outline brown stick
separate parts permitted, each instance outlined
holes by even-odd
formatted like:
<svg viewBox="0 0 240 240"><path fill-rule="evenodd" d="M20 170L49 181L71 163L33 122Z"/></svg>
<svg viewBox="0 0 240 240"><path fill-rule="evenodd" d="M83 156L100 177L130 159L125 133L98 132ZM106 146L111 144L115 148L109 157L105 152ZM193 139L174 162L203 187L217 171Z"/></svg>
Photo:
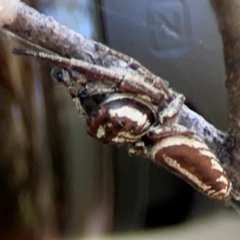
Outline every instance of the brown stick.
<svg viewBox="0 0 240 240"><path fill-rule="evenodd" d="M240 169L240 105L240 74L239 70L240 66L240 2L237 0L228 1L230 0L211 0L213 6L216 13L217 19L219 24L219 28L222 36L223 42L224 52L226 71L227 78L226 79L226 86L228 93L229 115L229 130L228 128L229 136L227 142L227 149L231 157L231 166L229 169L229 173L234 184L235 188L240 189L240 179L239 175Z"/></svg>

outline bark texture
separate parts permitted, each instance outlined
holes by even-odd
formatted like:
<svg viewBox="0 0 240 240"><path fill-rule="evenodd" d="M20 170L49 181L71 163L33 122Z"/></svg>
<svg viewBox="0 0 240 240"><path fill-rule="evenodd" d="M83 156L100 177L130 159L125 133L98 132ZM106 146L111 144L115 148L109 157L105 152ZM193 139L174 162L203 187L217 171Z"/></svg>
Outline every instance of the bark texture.
<svg viewBox="0 0 240 240"><path fill-rule="evenodd" d="M212 4L216 14L223 42L225 63L226 71L226 86L228 94L229 116L229 120L228 137L226 142L227 150L230 156L231 163L228 167L228 172L234 185L234 188L240 190L240 179L239 175L240 169L240 106L239 108L240 100L240 1L236 0L231 1L225 0L211 0Z"/></svg>

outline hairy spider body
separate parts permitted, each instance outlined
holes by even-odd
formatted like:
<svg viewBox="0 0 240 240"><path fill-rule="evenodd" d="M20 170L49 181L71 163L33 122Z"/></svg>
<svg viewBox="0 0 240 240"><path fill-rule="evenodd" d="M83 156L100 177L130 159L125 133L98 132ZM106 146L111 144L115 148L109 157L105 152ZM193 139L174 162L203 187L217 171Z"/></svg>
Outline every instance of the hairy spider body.
<svg viewBox="0 0 240 240"><path fill-rule="evenodd" d="M100 106L91 113L88 119L88 133L94 138L106 143L133 143L130 147L130 153L144 155L151 159L156 163L164 167L174 174L183 179L199 191L211 198L227 202L232 198L232 185L230 181L216 156L211 151L206 144L196 137L194 133L181 126L175 124L171 126L163 126L159 123L156 124L156 114L154 108L133 96L124 94L113 94L106 99ZM146 147L145 143L146 136L151 144ZM141 139L144 135L145 139Z"/></svg>
<svg viewBox="0 0 240 240"><path fill-rule="evenodd" d="M169 104L168 108L161 106L162 110L156 105L136 95L124 93L105 94L105 98L98 106L96 103L96 108L92 107L88 115L87 123L88 127L88 134L94 138L104 143L113 143L117 144L130 143L129 148L129 153L137 155L140 154L151 159L157 164L163 167L184 180L196 189L211 198L226 202L229 202L234 195L232 195L232 184L225 172L216 156L211 151L205 143L195 136L194 132L189 130L183 126L178 124L177 117L178 112L183 103L184 99L179 93ZM91 93L80 96L82 103L88 98L92 99L91 94L94 96L93 91L87 88ZM66 72L60 76L65 76L64 83L68 80ZM146 146L145 141L146 137L151 144ZM145 137L144 141L141 137ZM86 84L84 88L86 91Z"/></svg>

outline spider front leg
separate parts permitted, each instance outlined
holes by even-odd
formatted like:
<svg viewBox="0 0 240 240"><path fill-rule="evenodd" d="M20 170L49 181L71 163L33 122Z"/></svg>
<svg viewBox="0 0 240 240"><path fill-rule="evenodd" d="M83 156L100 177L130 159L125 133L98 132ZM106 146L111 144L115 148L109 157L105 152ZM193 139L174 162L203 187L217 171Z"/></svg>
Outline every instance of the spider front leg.
<svg viewBox="0 0 240 240"><path fill-rule="evenodd" d="M185 100L185 97L181 94L175 94L177 93L173 94L173 99L165 106L163 110L160 109L158 115L158 117L160 124L164 125L168 125L172 123L177 117L182 106Z"/></svg>
<svg viewBox="0 0 240 240"><path fill-rule="evenodd" d="M164 126L160 125L157 121L157 124L151 126L148 131L145 135L141 140L136 142L129 145L129 154L132 155L139 155L150 158L151 153L151 149L153 145L157 142L161 141L163 139L173 136L183 136L190 137L194 136L194 132L190 131L188 131L185 127L178 124L173 124L170 126Z"/></svg>
<svg viewBox="0 0 240 240"><path fill-rule="evenodd" d="M189 131L184 127L180 125L173 123L176 121L179 111L182 106L184 102L185 98L183 95L175 93L174 95L173 93L173 98L169 103L165 103L163 110L161 106L158 110L158 121L155 122L155 124L151 125L147 132L146 133L147 139L151 139L151 141L157 141L161 139L161 138L165 138L170 136L183 135L191 136L195 134L194 133L190 131ZM128 151L130 155L140 155L145 157L149 157L149 146L147 146L145 141L144 140L140 140L133 143L129 145Z"/></svg>

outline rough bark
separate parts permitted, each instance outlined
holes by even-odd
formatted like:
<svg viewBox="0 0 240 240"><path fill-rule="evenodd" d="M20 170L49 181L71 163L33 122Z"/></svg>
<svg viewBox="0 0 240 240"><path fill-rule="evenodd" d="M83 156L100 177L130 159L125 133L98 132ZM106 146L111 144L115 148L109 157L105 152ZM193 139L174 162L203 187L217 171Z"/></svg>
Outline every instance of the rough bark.
<svg viewBox="0 0 240 240"><path fill-rule="evenodd" d="M240 109L239 105L240 101L240 37L240 2L237 0L230 1L226 0L211 0L212 4L216 14L219 26L220 31L222 36L226 71L226 86L228 95L229 115L229 119L228 138L226 142L228 152L230 156L231 163L228 168L228 172L231 178L236 189L240 189L240 179L239 175L240 169Z"/></svg>

